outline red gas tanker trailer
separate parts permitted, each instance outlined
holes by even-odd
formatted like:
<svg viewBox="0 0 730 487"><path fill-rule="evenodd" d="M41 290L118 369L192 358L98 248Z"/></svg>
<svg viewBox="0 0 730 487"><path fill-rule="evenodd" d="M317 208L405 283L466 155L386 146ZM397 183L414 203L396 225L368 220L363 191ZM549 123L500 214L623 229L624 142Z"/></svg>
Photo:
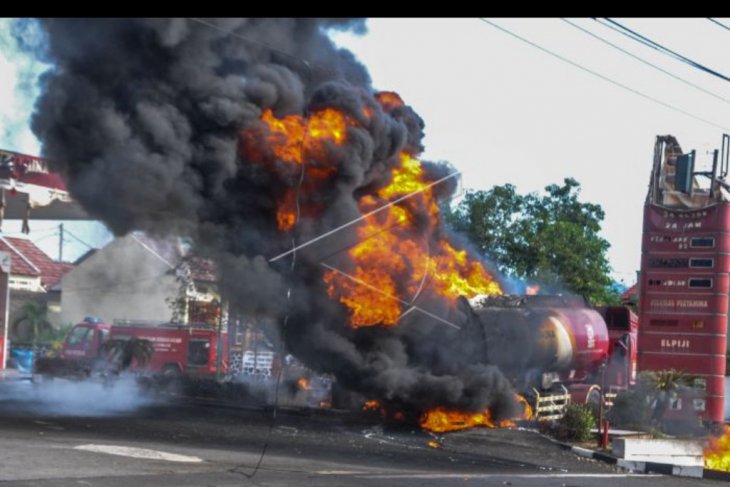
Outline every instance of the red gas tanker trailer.
<svg viewBox="0 0 730 487"><path fill-rule="evenodd" d="M568 402L600 402L602 391L610 399L619 391L632 385L636 378L638 319L628 307L593 308L581 297L536 295L538 296L480 296L460 302L461 311L467 316L467 326L463 329L467 340L476 345L476 355L498 366L514 385L516 390L533 402L535 414L538 420L559 418Z"/></svg>

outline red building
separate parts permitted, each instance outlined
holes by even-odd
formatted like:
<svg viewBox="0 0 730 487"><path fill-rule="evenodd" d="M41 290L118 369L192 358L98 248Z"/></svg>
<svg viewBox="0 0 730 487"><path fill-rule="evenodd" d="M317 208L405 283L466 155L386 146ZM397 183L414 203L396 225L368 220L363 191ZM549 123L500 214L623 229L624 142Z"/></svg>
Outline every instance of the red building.
<svg viewBox="0 0 730 487"><path fill-rule="evenodd" d="M650 188L644 210L640 291L639 371L673 369L685 372L693 377L692 386L671 401L668 416L678 418L699 417L706 421L723 422L724 412L730 258L730 187L723 181L728 171L728 150L730 138L724 135L722 151L715 151L710 170L696 170L695 152L684 153L673 136L657 136Z"/></svg>

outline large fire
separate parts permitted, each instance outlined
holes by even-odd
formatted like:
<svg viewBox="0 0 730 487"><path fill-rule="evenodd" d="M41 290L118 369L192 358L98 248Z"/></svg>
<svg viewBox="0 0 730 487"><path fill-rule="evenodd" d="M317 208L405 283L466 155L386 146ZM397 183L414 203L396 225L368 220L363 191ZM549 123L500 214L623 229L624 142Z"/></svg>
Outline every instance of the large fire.
<svg viewBox="0 0 730 487"><path fill-rule="evenodd" d="M289 115L278 119L269 108L263 111L260 118L267 130L263 138L254 130L245 131L242 135L242 148L248 158L256 162L269 162L268 167L273 171L281 170L295 180L299 178L303 166L306 161L316 162L307 166L307 178L303 178L301 192L311 194L316 192L320 184L334 174L336 169L334 163L328 156L327 148L328 144L341 145L346 141L347 127L353 125L354 121L335 109L327 108L311 113L307 118L300 115ZM277 202L277 225L280 230L287 231L293 229L297 216L297 195L296 184L290 184ZM308 207L304 211L316 212L316 208Z"/></svg>
<svg viewBox="0 0 730 487"><path fill-rule="evenodd" d="M517 417L510 420L494 421L489 410L476 413L471 413L439 407L425 412L421 417L420 422L421 427L432 432L439 433L461 430L479 426L483 427L492 428L499 427L499 428L516 426L515 420L527 420L531 419L533 414L532 409L524 397L517 395L516 399L522 408L522 413Z"/></svg>
<svg viewBox="0 0 730 487"><path fill-rule="evenodd" d="M730 426L724 424L723 429L723 435L711 438L708 445L705 449L704 454L704 464L705 468L715 470L730 472Z"/></svg>
<svg viewBox="0 0 730 487"><path fill-rule="evenodd" d="M435 181L426 175L422 163L412 154L401 152L385 186L361 197L358 202L361 213L366 216L356 229L360 242L347 252L351 262L348 271L329 269L323 275L329 295L349 309L349 324L354 327L395 325L427 284L430 292L453 304L459 296L472 297L478 294L501 294L501 288L480 262L471 258L466 251L455 248L444 236L440 226L440 214L433 188ZM331 160L329 148L345 144L348 139L348 128L357 125L358 121L333 108L311 112L307 117L292 114L278 119L269 108L261 114L262 126L242 133L242 149L250 160L262 163L283 181L283 190L276 200L276 226L283 231L291 231L299 215L315 216L319 210L314 195L329 178L336 174L337 162ZM404 106L402 99L394 92L381 92L375 96L383 111L389 113ZM365 110L365 117L372 114L372 107Z"/></svg>
<svg viewBox="0 0 730 487"><path fill-rule="evenodd" d="M397 167L392 171L390 183L373 194L362 197L359 202L362 213L368 215L357 231L361 242L348 251L355 266L354 272L349 275L330 270L324 276L330 296L337 298L350 309L350 324L355 327L382 325L391 326L396 324L410 302L415 299L427 279L431 290L453 303L459 296L471 297L478 294L501 294L501 289L480 262L469 258L465 250L456 250L447 240L440 238L431 243L431 236L437 232L439 224L439 210L429 181L425 177L420 161L406 153L402 153ZM374 212L385 205L386 210Z"/></svg>

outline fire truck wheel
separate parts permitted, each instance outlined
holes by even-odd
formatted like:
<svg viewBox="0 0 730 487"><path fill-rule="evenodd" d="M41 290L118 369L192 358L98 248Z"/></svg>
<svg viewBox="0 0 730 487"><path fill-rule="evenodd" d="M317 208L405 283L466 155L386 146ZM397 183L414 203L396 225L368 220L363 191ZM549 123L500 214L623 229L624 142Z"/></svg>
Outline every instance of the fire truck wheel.
<svg viewBox="0 0 730 487"><path fill-rule="evenodd" d="M181 376L181 372L178 366L173 364L168 364L163 367L161 371L161 375L165 378L170 379L176 379Z"/></svg>

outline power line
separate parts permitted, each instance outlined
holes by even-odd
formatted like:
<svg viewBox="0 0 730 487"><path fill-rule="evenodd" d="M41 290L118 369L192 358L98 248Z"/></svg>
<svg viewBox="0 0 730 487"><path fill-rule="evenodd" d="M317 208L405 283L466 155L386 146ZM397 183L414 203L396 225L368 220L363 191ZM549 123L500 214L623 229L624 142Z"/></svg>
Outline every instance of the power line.
<svg viewBox="0 0 730 487"><path fill-rule="evenodd" d="M660 105L699 121L724 131L730 130L728 128L705 119L646 94L581 65L565 57L539 45L499 25L484 18L478 19L488 24L507 34L528 44L579 69L602 79L621 88Z"/></svg>
<svg viewBox="0 0 730 487"><path fill-rule="evenodd" d="M33 240L32 243L35 244L46 239L51 237L55 237L59 235L58 231L51 233L44 236L40 238Z"/></svg>
<svg viewBox="0 0 730 487"><path fill-rule="evenodd" d="M709 95L726 103L730 104L730 100L682 78L622 48L600 36L562 17L563 21L600 41L641 62L685 84L695 88Z"/></svg>
<svg viewBox="0 0 730 487"><path fill-rule="evenodd" d="M611 19L605 18L605 20L617 28L611 27L616 31L638 42L687 64L695 68L724 80L730 82L730 77L727 76L699 63L676 52L634 31ZM608 25L596 19L593 19L604 25Z"/></svg>
<svg viewBox="0 0 730 487"><path fill-rule="evenodd" d="M83 245L84 245L90 249L95 249L98 247L93 246L82 240L74 234L67 229L64 229L64 233L68 234L69 235L77 241Z"/></svg>
<svg viewBox="0 0 730 487"><path fill-rule="evenodd" d="M729 30L730 32L730 26L716 20L717 19L710 18L708 17L707 19L712 22L720 26L725 29Z"/></svg>

